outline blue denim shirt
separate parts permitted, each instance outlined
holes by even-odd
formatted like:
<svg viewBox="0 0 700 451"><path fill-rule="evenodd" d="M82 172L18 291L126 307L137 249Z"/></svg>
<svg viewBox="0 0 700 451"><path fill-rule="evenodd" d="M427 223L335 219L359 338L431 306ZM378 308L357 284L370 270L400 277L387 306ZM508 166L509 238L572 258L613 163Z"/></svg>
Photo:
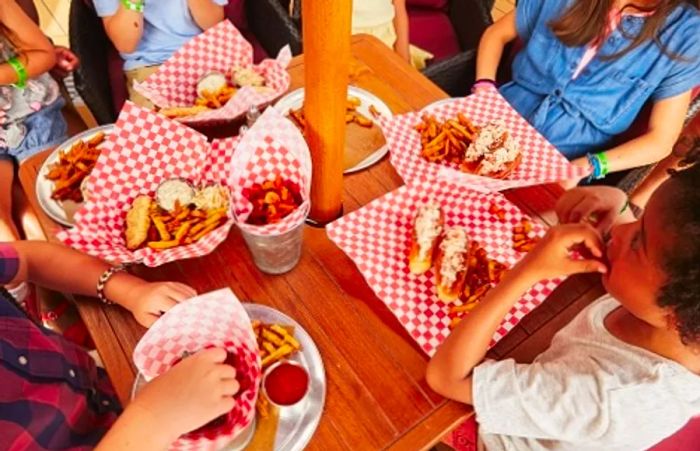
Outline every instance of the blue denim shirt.
<svg viewBox="0 0 700 451"><path fill-rule="evenodd" d="M603 61L599 56L613 54L627 47L631 41L623 35L622 30L633 36L640 30L645 18L636 16L625 16L620 25L601 46L597 55L574 80L573 75L587 47L567 47L554 36L547 23L562 15L574 0L520 0L516 12L516 25L518 34L524 45L513 62L513 80L501 88L501 92L514 108L568 158L573 159L590 152L603 151L613 137L627 130L647 101L656 101L675 96L687 91L700 84L700 12L687 4L678 7L670 14L660 32L660 40L672 54L683 56L683 60L674 60L661 51L658 45L649 41L614 61Z"/></svg>

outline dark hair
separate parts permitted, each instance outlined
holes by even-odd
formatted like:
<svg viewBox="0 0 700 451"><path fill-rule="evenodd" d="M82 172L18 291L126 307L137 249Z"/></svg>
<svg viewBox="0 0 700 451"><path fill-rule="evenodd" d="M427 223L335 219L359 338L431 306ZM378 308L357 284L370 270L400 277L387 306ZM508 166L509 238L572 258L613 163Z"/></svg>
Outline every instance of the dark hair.
<svg viewBox="0 0 700 451"><path fill-rule="evenodd" d="M668 199L664 213L672 223L672 229L677 239L672 248L665 252L662 263L662 268L667 278L660 290L657 302L659 306L671 308L675 315L676 326L684 344L700 344L700 164L695 164L686 169L672 172L669 183L673 184L671 199Z"/></svg>
<svg viewBox="0 0 700 451"><path fill-rule="evenodd" d="M550 28L558 39L567 46L572 47L583 46L595 41L602 40L607 26L609 13L616 0L577 0L558 18L549 23ZM626 54L649 40L655 41L664 54L673 59L684 59L680 56L668 51L659 38L659 33L668 16L675 8L684 3L697 6L698 0L658 0L654 5L647 6L628 5L624 8L632 7L641 11L652 13L645 21L639 33L634 36L629 34L621 26L620 31L626 38L632 41L629 46L612 55L601 55L602 60L614 60Z"/></svg>

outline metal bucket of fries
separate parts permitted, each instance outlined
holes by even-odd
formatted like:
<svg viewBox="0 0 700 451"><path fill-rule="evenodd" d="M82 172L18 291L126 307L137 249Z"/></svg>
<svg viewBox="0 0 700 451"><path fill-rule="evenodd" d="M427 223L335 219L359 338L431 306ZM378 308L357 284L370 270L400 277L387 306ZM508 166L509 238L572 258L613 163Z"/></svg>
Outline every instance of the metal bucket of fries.
<svg viewBox="0 0 700 451"><path fill-rule="evenodd" d="M290 271L299 261L302 247L304 224L310 208L311 161L308 147L301 133L293 124L274 109L267 109L241 140L233 157L233 185L237 187L232 193L233 206L237 224L258 268L265 273L280 274Z"/></svg>
<svg viewBox="0 0 700 451"><path fill-rule="evenodd" d="M304 220L301 223L287 231L279 235L258 235L248 229L241 228L241 232L254 261L255 265L263 272L270 274L282 274L287 272L294 268L300 260L302 248L304 225Z"/></svg>

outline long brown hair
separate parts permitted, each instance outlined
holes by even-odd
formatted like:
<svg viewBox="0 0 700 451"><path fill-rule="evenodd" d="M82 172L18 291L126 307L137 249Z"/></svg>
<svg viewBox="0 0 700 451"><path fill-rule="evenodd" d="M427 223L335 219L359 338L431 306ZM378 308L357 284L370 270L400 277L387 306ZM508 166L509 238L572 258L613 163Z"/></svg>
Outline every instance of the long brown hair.
<svg viewBox="0 0 700 451"><path fill-rule="evenodd" d="M616 0L577 0L561 17L549 23L550 28L558 39L567 46L572 47L582 46L604 39L608 21L609 13ZM633 4L627 5L622 9L631 8L652 14L645 20L640 32L634 36L630 35L621 26L620 31L626 38L632 41L629 46L614 54L600 56L604 60L612 60L621 57L650 39L660 47L663 52L673 59L681 59L683 58L668 51L660 40L658 35L667 18L675 8L684 3L697 6L698 0L659 0L649 5L639 6Z"/></svg>

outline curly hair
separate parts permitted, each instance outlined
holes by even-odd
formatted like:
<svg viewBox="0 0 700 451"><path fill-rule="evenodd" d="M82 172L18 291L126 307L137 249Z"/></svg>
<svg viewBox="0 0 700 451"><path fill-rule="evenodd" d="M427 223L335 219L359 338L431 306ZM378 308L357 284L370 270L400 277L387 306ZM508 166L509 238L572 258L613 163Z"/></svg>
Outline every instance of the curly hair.
<svg viewBox="0 0 700 451"><path fill-rule="evenodd" d="M686 169L672 172L670 182L672 186L671 195L664 212L677 239L674 246L666 251L662 263L662 269L666 275L666 279L660 290L657 301L659 306L671 308L675 315L675 324L684 344L700 344L700 164L695 164Z"/></svg>

